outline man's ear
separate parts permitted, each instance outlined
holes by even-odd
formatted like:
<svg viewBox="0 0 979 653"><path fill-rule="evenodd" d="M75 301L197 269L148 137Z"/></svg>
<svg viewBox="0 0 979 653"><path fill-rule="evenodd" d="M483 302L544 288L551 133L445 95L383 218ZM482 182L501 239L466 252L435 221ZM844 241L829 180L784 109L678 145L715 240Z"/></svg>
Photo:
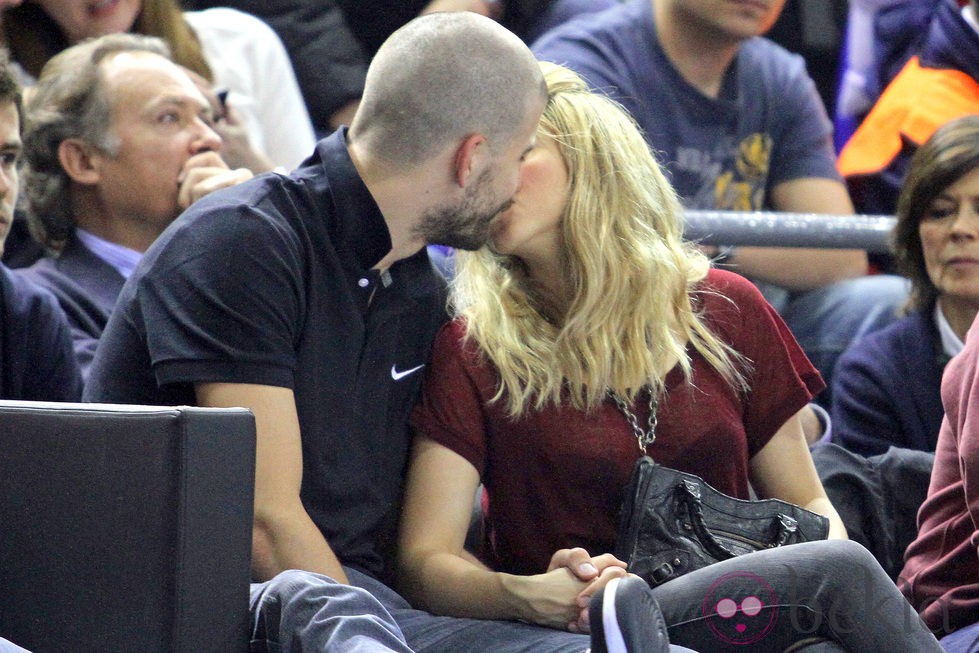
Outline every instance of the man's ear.
<svg viewBox="0 0 979 653"><path fill-rule="evenodd" d="M464 139L457 149L455 160L454 179L458 186L464 188L475 173L479 172L488 162L488 145L484 136L480 134L471 134Z"/></svg>
<svg viewBox="0 0 979 653"><path fill-rule="evenodd" d="M60 143L58 149L58 157L60 165L70 179L78 184L87 185L97 184L100 180L100 165L102 154L95 148L81 139L75 138L67 138Z"/></svg>

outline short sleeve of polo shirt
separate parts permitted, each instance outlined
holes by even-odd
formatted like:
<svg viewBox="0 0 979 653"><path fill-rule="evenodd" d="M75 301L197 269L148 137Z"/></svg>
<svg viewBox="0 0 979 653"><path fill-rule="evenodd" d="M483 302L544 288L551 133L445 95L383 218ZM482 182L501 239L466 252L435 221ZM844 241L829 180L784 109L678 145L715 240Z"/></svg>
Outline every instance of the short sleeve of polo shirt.
<svg viewBox="0 0 979 653"><path fill-rule="evenodd" d="M714 333L741 355L748 388L744 398L743 420L750 457L762 449L788 419L802 408L825 387L822 377L808 359L782 318L751 282L734 273L712 269L698 297L703 304L707 323Z"/></svg>
<svg viewBox="0 0 979 653"><path fill-rule="evenodd" d="M141 281L138 295L141 311L148 326L147 345L155 376L160 385L183 382L232 382L294 387L295 345L304 322L303 259L298 236L262 211L242 203L232 205L208 202L216 193L191 207L198 212L193 220L181 220L176 232L169 236L167 246L147 255L158 257Z"/></svg>
<svg viewBox="0 0 979 653"><path fill-rule="evenodd" d="M421 397L413 410L410 420L415 431L449 448L470 462L482 476L485 470L487 450L487 436L490 426L484 407L492 395L497 380L488 365L482 360L473 344L464 342L465 326L459 318L443 326L436 337L422 387Z"/></svg>

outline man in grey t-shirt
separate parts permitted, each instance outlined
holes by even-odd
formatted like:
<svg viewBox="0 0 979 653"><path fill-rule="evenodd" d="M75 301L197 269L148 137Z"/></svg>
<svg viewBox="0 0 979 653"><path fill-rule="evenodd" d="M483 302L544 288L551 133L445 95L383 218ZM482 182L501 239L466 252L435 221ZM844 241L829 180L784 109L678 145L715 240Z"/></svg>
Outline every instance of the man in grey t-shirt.
<svg viewBox="0 0 979 653"><path fill-rule="evenodd" d="M831 138L833 129L803 60L762 37L781 13L785 0L766 0L755 3L731 3L712 0L632 0L585 20L573 21L546 34L531 47L539 59L564 64L581 73L593 87L610 94L630 110L661 159L686 206L691 208L747 211L768 210L852 215L854 207L836 170ZM891 309L905 299L905 283L896 277L867 276L867 254L861 250L743 247L723 248L725 264L756 281L789 324L805 351L828 381L837 356L851 339L891 320Z"/></svg>

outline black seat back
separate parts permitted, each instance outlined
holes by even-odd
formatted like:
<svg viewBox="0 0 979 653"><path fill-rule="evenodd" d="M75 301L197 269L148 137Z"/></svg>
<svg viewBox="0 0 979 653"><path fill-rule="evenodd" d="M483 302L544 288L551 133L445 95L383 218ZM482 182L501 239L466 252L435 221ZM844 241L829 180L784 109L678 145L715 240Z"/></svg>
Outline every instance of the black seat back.
<svg viewBox="0 0 979 653"><path fill-rule="evenodd" d="M0 635L34 652L137 651L142 653L227 652L247 650L248 604L255 453L255 423L249 410L2 401L0 405Z"/></svg>

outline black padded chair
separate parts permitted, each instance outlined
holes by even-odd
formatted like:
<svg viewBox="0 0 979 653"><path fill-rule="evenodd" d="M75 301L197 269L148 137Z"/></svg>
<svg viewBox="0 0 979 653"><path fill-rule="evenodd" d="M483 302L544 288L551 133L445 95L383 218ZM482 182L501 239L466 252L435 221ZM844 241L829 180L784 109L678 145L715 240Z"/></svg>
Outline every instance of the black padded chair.
<svg viewBox="0 0 979 653"><path fill-rule="evenodd" d="M103 651L153 653L232 652L248 650L248 600L255 455L255 423L248 410L0 401L0 635L35 653Z"/></svg>

